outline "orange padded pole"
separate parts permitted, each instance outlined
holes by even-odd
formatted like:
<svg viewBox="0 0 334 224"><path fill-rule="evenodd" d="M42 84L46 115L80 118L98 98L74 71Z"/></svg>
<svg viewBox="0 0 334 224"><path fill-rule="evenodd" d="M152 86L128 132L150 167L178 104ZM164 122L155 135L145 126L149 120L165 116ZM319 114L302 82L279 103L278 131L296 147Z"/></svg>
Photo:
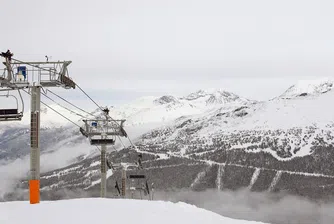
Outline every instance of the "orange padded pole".
<svg viewBox="0 0 334 224"><path fill-rule="evenodd" d="M38 180L31 180L29 181L30 195L30 204L36 204L40 202L40 181Z"/></svg>

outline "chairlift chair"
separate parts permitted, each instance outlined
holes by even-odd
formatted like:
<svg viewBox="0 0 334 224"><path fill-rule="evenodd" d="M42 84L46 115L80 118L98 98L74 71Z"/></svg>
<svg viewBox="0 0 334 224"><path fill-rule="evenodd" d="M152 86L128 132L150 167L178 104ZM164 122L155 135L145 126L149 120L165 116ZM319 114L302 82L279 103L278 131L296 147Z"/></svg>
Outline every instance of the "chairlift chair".
<svg viewBox="0 0 334 224"><path fill-rule="evenodd" d="M98 138L100 139L95 139L91 138L90 140L90 144L93 145L113 145L115 144L115 140L113 139L104 139Z"/></svg>
<svg viewBox="0 0 334 224"><path fill-rule="evenodd" d="M18 99L14 95L10 95L8 94L6 95L0 95L0 97L11 97L15 99L16 103L16 108L10 108L0 109L0 121L19 121L22 119L23 115L24 107L23 100L21 94L20 95L22 103L22 111L19 111Z"/></svg>
<svg viewBox="0 0 334 224"><path fill-rule="evenodd" d="M134 195L134 191L139 191L141 199L142 199L142 196L141 194L143 191L144 195L145 196L149 196L149 198L151 198L150 193L151 195L151 192L149 188L148 180L146 176L147 175L139 174L130 174L127 178L131 180L130 184L131 186L130 188L132 192L132 198ZM136 182L138 183L135 183Z"/></svg>

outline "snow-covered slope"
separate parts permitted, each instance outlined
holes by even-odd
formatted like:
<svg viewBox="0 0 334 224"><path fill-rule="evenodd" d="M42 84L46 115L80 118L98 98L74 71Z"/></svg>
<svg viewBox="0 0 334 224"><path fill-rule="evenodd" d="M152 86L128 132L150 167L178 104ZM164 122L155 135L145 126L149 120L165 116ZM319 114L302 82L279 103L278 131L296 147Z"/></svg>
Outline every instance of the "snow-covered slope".
<svg viewBox="0 0 334 224"><path fill-rule="evenodd" d="M212 90L200 90L183 97L178 97L169 95L158 97L149 96L140 98L130 103L115 107L109 107L111 116L116 119L127 119L125 125L129 127L147 125L151 126L155 123L161 124L172 121L178 117L183 116L203 113L224 105L225 107L248 104L250 101L228 92L220 90ZM53 128L72 125L69 121L65 119L51 109L41 104L41 128ZM70 109L76 113L73 113L56 104L48 105L69 119L80 125L82 125L80 114L86 116L86 115L74 108L70 107ZM7 127L17 127L28 126L30 121L30 113L29 109L26 109L22 121L0 123L0 131ZM98 116L102 112L98 109L92 112L92 113Z"/></svg>
<svg viewBox="0 0 334 224"><path fill-rule="evenodd" d="M12 202L0 203L0 223L9 224L25 223L44 224L46 223L51 224L69 224L78 223L82 224L103 223L117 223L136 224L140 223L151 224L169 224L173 223L194 224L202 224L206 223L215 224L260 224L260 222L237 220L221 216L217 214L182 202L176 203L156 201L123 200L121 199L80 199L57 201L42 201L41 204L31 205L27 202Z"/></svg>
<svg viewBox="0 0 334 224"><path fill-rule="evenodd" d="M310 96L303 98L294 98L289 100L277 99L271 101L254 103L243 106L239 106L234 108L227 108L223 106L218 109L211 112L199 115L202 119L206 119L210 116L209 121L216 122L220 129L235 129L239 130L264 129L285 129L299 127L304 127L316 124L318 126L324 127L334 122L333 112L334 114L334 105L331 103L334 99L334 91L329 91L325 93L317 96ZM215 131L218 127L214 129L210 128Z"/></svg>
<svg viewBox="0 0 334 224"><path fill-rule="evenodd" d="M331 184L334 176L334 164L329 160L334 144L334 108L332 104L334 97L334 90L319 91L315 94L310 94L303 97L294 97L290 99L278 98L269 101L259 102L243 99L233 94L219 91L198 91L183 97L168 96L156 97L143 97L132 103L111 109L111 115L115 118L127 118L126 129L133 141L141 152L154 157L146 164L148 169L159 167L159 173L163 172L170 173L171 179L170 183L182 188L192 186L215 186L215 183L222 183L221 176L229 177L228 172L234 173L235 167L242 169L239 182L234 182L234 178L225 180L225 184L217 184L218 188L232 188L244 186L261 190L266 189L274 189L279 183L282 174L283 188L288 188L286 178L301 178L297 175L309 177L314 175ZM87 159L72 167L80 167L80 174L76 170L68 172L67 177L59 176L71 180L76 179L76 186L86 187L90 184L81 184L87 180L93 182L97 180L97 175L89 176L90 169L86 168ZM180 180L175 182L174 172L181 170L180 165L189 179L185 182ZM48 187L58 183L58 179L45 181L42 186ZM122 161L130 155L126 148L122 156L118 157L118 162ZM201 180L203 172L211 176L207 183ZM60 187L72 187L73 183L65 181ZM62 172L60 168L45 175L56 174ZM209 165L208 171L202 170L203 163ZM234 169L226 166L231 163L235 164ZM160 181L162 177L158 175L154 181ZM73 133L78 133L77 129L73 129ZM73 142L70 138L66 144ZM189 166L197 166L196 170ZM135 126L136 131L131 132ZM307 183L312 183L308 178ZM96 157L94 162L100 158Z"/></svg>
<svg viewBox="0 0 334 224"><path fill-rule="evenodd" d="M325 93L329 91L333 88L333 80L326 78L322 78L324 79L310 80L302 80L300 81L296 84L292 86L280 96L277 98L288 99L296 97L303 97L309 95L319 95L323 93Z"/></svg>
<svg viewBox="0 0 334 224"><path fill-rule="evenodd" d="M222 106L227 108L245 105L251 103L252 101L242 98L232 93L220 90L200 90L183 97L168 96L154 97L143 97L129 104L114 108L111 108L111 116L118 118L123 118L127 119L126 125L132 126L133 125L139 125L158 122L162 123L172 121L177 118L183 116L205 113L205 112L213 110Z"/></svg>
<svg viewBox="0 0 334 224"><path fill-rule="evenodd" d="M229 149L251 149L271 153L275 158L283 160L309 155L313 152L313 148L321 143L324 146L334 144L334 134L333 130L334 124L334 107L332 103L334 99L334 91L328 89L328 82L315 81L314 83L322 83L322 89L319 85L308 91L315 94L304 97L297 97L290 99L277 98L273 100L265 102L249 102L245 104L237 103L225 105L224 104L202 113L185 116L176 119L174 123L155 130L150 133L145 135L140 143L142 145L165 145L166 148L177 148L182 154L195 152L200 149L203 153L203 147L199 146L199 142L205 142L206 147L210 149L215 148L213 140L225 143L230 145ZM297 90L293 92L296 94Z"/></svg>

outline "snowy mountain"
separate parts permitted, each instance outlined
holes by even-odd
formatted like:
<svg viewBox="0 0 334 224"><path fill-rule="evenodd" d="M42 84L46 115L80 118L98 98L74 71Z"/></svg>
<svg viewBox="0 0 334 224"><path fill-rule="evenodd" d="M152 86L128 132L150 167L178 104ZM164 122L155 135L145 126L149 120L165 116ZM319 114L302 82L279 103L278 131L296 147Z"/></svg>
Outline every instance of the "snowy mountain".
<svg viewBox="0 0 334 224"><path fill-rule="evenodd" d="M224 217L217 214L182 202L176 203L157 201L126 200L108 199L96 199L89 198L85 199L78 199L58 201L44 201L37 205L30 205L29 202L12 202L0 203L0 223L13 224L26 222L40 224L60 224L58 223L69 224L74 223L89 224L98 222L101 223L108 223L111 219L113 223L119 223L136 224L140 223L151 224L168 224L173 223L196 224L201 224L209 222L212 224L219 224L223 223L234 224L261 224L261 222L257 222L233 219ZM37 206L39 213L38 217L34 218L30 215L35 213Z"/></svg>
<svg viewBox="0 0 334 224"><path fill-rule="evenodd" d="M187 115L198 114L223 105L226 107L236 105L243 105L251 102L232 93L220 90L200 90L183 97L167 96L155 97L151 96L139 98L133 102L117 107L109 107L111 116L116 119L127 119L126 126L133 126L158 122L171 121L178 117ZM41 104L41 128L55 128L72 125L69 121L63 118L51 109ZM84 114L76 109L70 108L73 112L72 112L54 103L49 105L52 108L76 123L82 125L82 118L77 114L87 116L87 114ZM26 109L22 121L0 123L0 127L15 127L30 126L30 111ZM101 113L100 109L97 109L91 113L99 117Z"/></svg>
<svg viewBox="0 0 334 224"><path fill-rule="evenodd" d="M267 190L272 191L281 190L317 198L327 196L329 191L334 193L334 162L330 159L334 154L334 108L331 103L334 98L334 90L323 91L330 85L319 81L313 81L320 84L308 89L309 96L299 97L299 93L304 92L299 83L282 95L297 96L292 98L279 97L269 101L261 102L248 100L220 90L198 91L182 97L169 96L155 97L143 97L130 104L111 108L111 116L117 119L126 118L127 130L138 148L128 148L118 147L118 151L109 152L109 159L113 162L136 162L138 152L143 153L143 173L147 174L158 189L189 188L195 190L201 190L209 188L222 189L236 189L245 187L255 191ZM78 188L93 192L98 191L99 175L99 156L88 151L80 155L80 159L68 166L45 172L41 177L41 182L46 198L52 198L52 192L65 188ZM70 140L63 137L66 144L73 144L73 138L78 138L74 145L84 145L89 143L79 135L74 127L73 133L77 133ZM109 189L114 192L114 183L121 175L117 171L109 173ZM27 188L27 182L23 179L18 187ZM129 172L138 172L130 169Z"/></svg>
<svg viewBox="0 0 334 224"><path fill-rule="evenodd" d="M241 98L238 96L232 93L221 90L221 89L217 90L213 89L208 89L210 90L200 90L196 92L192 93L185 97L180 98L182 99L197 103L201 103L207 105L221 105L229 103L237 103L242 104L248 101L248 100Z"/></svg>
<svg viewBox="0 0 334 224"><path fill-rule="evenodd" d="M174 123L164 126L144 135L138 144L145 145L155 144L160 146L173 145L177 142L183 147L178 149L182 154L196 152L196 150L192 150L192 145L196 148L198 141L204 141L210 145L214 144L213 140L228 142L232 144L235 140L237 144L230 147L235 148L255 148L260 149L260 145L267 145L265 138L272 138L274 132L276 144L279 150L272 150L264 146L263 147L277 159L291 159L297 156L304 156L312 153L312 145L321 137L324 139L327 145L334 144L332 130L334 123L334 106L330 103L334 98L334 91L329 91L318 96L303 98L297 98L288 100L280 99L264 102L244 102L237 104L224 104L206 111L202 113L179 117ZM245 141L245 137L258 140L252 140L252 142ZM203 96L203 92L199 92L196 96ZM240 135L240 139L236 140L236 135Z"/></svg>
<svg viewBox="0 0 334 224"><path fill-rule="evenodd" d="M252 101L240 97L232 93L220 90L200 90L186 96L180 97L173 96L149 97L143 97L131 103L119 107L111 108L110 114L114 117L127 119L126 125L130 126L158 122L168 122L180 117L190 115L201 114L216 108L223 106L227 108L248 104L256 101Z"/></svg>
<svg viewBox="0 0 334 224"><path fill-rule="evenodd" d="M301 97L311 95L316 96L314 95L319 95L325 93L329 91L333 88L333 80L327 79L320 79L316 80L304 80L300 81L295 85L292 86L280 96L277 98L288 99L289 99L297 97Z"/></svg>

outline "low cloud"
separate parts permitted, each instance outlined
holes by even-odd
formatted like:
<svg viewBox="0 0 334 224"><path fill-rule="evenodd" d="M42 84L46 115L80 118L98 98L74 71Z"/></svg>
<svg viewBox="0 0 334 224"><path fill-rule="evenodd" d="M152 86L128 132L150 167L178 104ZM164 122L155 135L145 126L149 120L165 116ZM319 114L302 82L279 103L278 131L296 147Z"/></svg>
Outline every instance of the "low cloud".
<svg viewBox="0 0 334 224"><path fill-rule="evenodd" d="M202 192L196 192L187 190L175 192L162 192L160 191L155 193L155 200L163 200L176 202L180 201L195 205L202 208L206 209L227 217L238 219L259 221L267 223L278 224L329 224L333 223L334 217L333 211L334 207L334 202L314 201L304 198L285 194L264 192L251 192L246 189L235 191L223 191L209 190Z"/></svg>
<svg viewBox="0 0 334 224"><path fill-rule="evenodd" d="M41 173L67 166L73 163L79 156L84 155L89 155L97 150L87 144L89 143L82 143L74 146L64 146L58 145L51 149L41 155L40 161ZM15 187L19 180L25 178L29 178L30 164L30 155L25 156L25 157L11 161L6 161L4 160L0 161L0 198L2 198L5 193L12 192L15 190Z"/></svg>

